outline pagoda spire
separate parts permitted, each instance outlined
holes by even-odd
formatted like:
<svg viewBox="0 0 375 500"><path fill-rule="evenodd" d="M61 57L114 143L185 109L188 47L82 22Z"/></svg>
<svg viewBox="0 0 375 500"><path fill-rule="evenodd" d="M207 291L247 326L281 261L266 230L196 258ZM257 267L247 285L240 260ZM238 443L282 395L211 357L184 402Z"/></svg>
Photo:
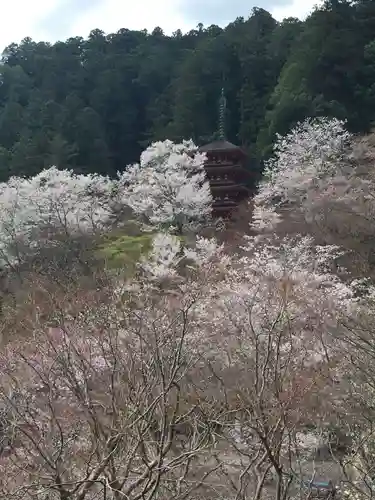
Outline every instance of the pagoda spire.
<svg viewBox="0 0 375 500"><path fill-rule="evenodd" d="M221 96L219 102L219 140L224 142L225 138L225 127L226 109L226 105L227 103L224 91L224 86L221 91Z"/></svg>

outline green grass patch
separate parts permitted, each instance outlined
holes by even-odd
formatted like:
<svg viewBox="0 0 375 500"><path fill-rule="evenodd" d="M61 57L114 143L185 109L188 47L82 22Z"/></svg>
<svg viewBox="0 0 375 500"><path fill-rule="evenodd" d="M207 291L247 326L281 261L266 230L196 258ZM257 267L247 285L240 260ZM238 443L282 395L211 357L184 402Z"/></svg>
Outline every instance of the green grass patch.
<svg viewBox="0 0 375 500"><path fill-rule="evenodd" d="M106 237L105 241L100 244L97 251L98 257L105 260L107 266L111 268L129 268L129 270L133 269L142 256L147 254L152 249L152 244L153 234L145 234L133 236L125 235L126 234L118 235L119 234Z"/></svg>

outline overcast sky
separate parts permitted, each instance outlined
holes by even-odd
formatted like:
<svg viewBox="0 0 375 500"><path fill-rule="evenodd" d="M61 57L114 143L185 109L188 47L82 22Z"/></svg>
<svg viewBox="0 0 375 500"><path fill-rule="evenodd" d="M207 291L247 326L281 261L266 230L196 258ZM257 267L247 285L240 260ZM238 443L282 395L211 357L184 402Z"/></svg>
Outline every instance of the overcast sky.
<svg viewBox="0 0 375 500"><path fill-rule="evenodd" d="M71 36L87 36L92 29L98 28L107 33L116 31L122 28L151 30L156 26L162 27L166 33L171 33L179 28L185 31L195 28L199 21L206 25L213 24L224 25L239 16L247 18L253 6L262 7L269 11L278 19L291 16L304 18L320 0L32 0L14 0L10 1L0 0L0 51L7 45L13 42L19 42L28 35L36 41L49 41L64 40Z"/></svg>

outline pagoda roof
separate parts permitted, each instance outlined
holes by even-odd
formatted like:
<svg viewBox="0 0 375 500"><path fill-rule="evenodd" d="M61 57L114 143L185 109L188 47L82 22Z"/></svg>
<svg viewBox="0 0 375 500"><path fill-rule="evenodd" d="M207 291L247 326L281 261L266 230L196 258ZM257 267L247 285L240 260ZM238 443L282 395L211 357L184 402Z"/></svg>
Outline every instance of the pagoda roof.
<svg viewBox="0 0 375 500"><path fill-rule="evenodd" d="M219 141L214 141L199 148L200 153L201 152L224 152L235 151L239 152L243 155L246 155L242 148L228 141L224 140L217 140Z"/></svg>

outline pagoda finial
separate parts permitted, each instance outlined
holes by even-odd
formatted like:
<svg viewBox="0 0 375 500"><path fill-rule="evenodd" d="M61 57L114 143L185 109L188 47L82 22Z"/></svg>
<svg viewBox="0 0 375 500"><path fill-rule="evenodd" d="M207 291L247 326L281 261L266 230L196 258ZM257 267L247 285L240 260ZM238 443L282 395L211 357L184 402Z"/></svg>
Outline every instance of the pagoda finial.
<svg viewBox="0 0 375 500"><path fill-rule="evenodd" d="M226 99L224 91L224 87L223 86L221 93L221 95L219 103L219 140L224 141L225 139L225 125L226 105Z"/></svg>

